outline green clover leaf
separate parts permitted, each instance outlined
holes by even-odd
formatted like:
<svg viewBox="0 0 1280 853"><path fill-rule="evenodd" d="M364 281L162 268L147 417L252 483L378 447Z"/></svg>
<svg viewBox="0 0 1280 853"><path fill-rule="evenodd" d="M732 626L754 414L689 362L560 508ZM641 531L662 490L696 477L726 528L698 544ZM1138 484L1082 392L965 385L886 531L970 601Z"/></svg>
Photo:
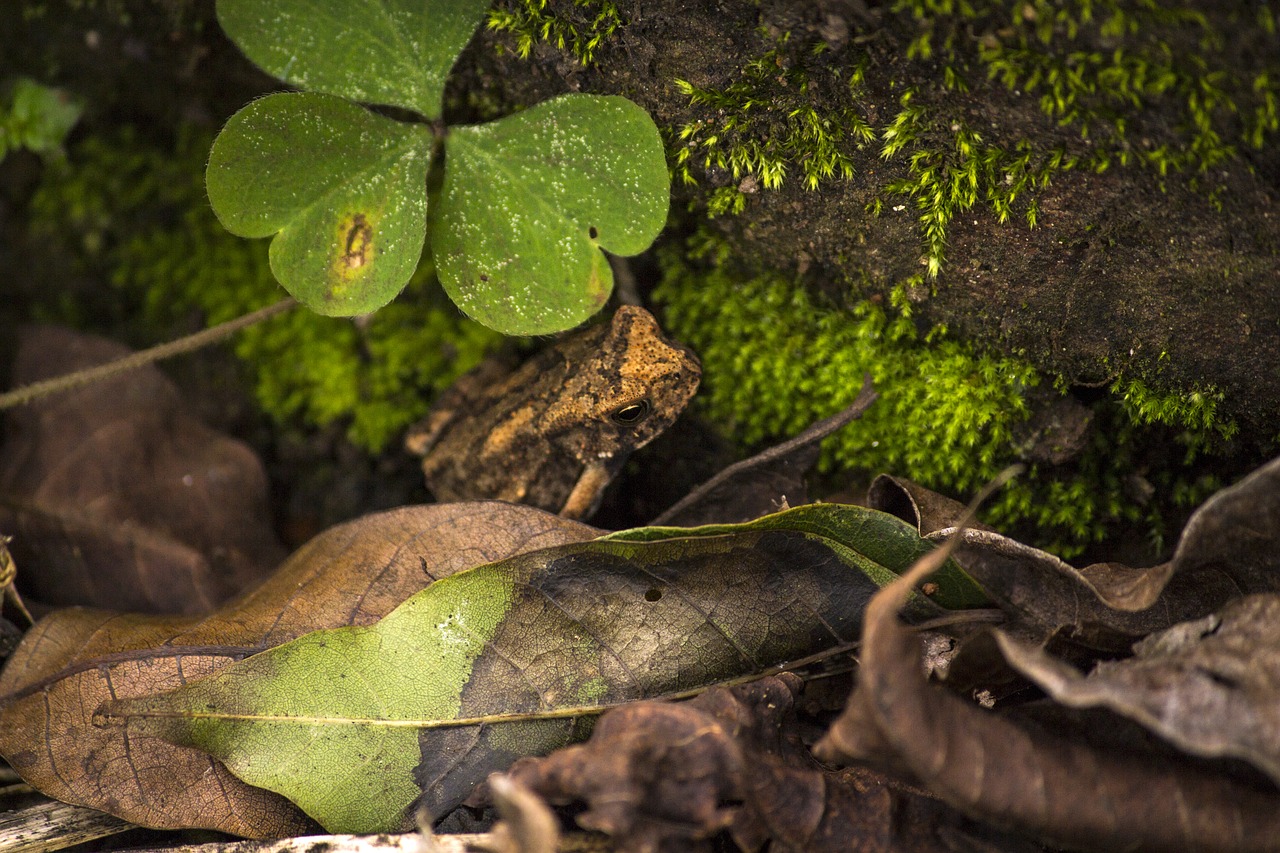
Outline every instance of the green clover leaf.
<svg viewBox="0 0 1280 853"><path fill-rule="evenodd" d="M420 259L426 231L426 177L432 142L430 128L388 119L335 96L312 93L284 93L261 98L235 114L213 144L206 178L212 208L227 229L245 238L276 235L269 252L272 271L287 291L316 312L336 317L370 312L391 301L408 280Z"/></svg>
<svg viewBox="0 0 1280 853"><path fill-rule="evenodd" d="M651 117L635 103L617 96L565 95L491 123L448 130L443 185L431 215L432 249L443 286L460 308L484 324L508 334L546 334L579 324L600 309L612 289L612 275L601 248L622 256L643 252L665 224L669 199L669 180L661 141Z"/></svg>
<svg viewBox="0 0 1280 853"><path fill-rule="evenodd" d="M433 120L440 118L445 80L453 64L475 31L491 0L282 0L218 0L217 15L222 28L255 64L274 76L303 89L341 96L357 101L405 107Z"/></svg>

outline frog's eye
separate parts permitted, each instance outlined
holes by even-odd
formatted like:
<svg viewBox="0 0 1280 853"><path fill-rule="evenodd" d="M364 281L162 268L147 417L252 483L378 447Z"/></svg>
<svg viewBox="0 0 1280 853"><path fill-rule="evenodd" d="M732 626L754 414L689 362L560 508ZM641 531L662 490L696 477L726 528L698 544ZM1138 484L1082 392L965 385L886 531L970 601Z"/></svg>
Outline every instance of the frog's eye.
<svg viewBox="0 0 1280 853"><path fill-rule="evenodd" d="M608 418L619 426L629 427L637 425L647 417L651 409L650 403L646 398L641 400L626 404L609 413Z"/></svg>

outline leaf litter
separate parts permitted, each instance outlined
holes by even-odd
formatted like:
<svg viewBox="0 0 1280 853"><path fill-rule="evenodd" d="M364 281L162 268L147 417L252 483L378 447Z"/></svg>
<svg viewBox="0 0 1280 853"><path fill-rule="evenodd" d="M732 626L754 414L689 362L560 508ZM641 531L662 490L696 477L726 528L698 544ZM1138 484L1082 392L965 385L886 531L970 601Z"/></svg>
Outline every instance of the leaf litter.
<svg viewBox="0 0 1280 853"><path fill-rule="evenodd" d="M919 642L896 616L913 584L927 576L953 546L973 541L956 532L945 547L922 559L915 569L874 597L866 613L857 685L844 712L814 749L826 761L864 761L912 779L964 813L1026 834L1041 842L1081 849L1169 850L1271 850L1280 836L1280 794L1275 785L1167 750L1147 749L1136 739L1124 749L1099 749L1086 740L1020 722L1018 705L1003 713L986 712L969 699L927 681L919 667ZM1149 698L1173 719L1195 716L1205 707L1199 702L1158 701L1195 693L1194 681L1170 676L1200 670L1211 653L1198 641L1207 639L1206 624L1225 624L1241 610L1257 619L1257 598L1244 598L1197 626L1177 626L1140 649L1135 663L1099 664L1094 680L1075 678L1044 653L1007 639L1002 644L1055 699L1081 705L1120 682L1119 672L1130 673L1129 686L1158 682L1157 690L1117 690L1127 696L1104 703L1149 724L1159 715L1134 712ZM1172 563L1157 573L1171 577L1241 555L1262 556L1260 563L1231 565L1234 575L1266 583L1264 568L1280 543L1280 521L1271 487L1280 459L1207 501L1189 521ZM1255 655L1275 656L1274 627L1240 631L1251 640L1224 643L1237 663L1244 645ZM1203 538L1210 530L1225 535L1246 504L1260 510L1239 540L1212 545ZM1253 681L1269 692L1260 704L1280 705L1269 666ZM1248 714L1237 713L1231 725L1248 724Z"/></svg>
<svg viewBox="0 0 1280 853"><path fill-rule="evenodd" d="M0 534L11 535L14 558L21 567L20 585L29 596L49 606L78 604L149 612L204 613L267 576L285 555L269 524L267 478L259 459L245 444L214 431L190 414L176 387L153 365L10 411L0 452ZM25 384L110 361L130 352L112 341L50 326L32 326L20 331L13 383Z"/></svg>
<svg viewBox="0 0 1280 853"><path fill-rule="evenodd" d="M490 563L438 580L371 626L316 632L249 658L174 691L105 704L95 718L130 735L151 736L210 752L246 782L284 794L329 831L377 832L408 828L416 804L439 817L460 804L476 784L522 755L542 753L580 737L584 719L625 700L674 694L757 672L850 641L856 634L863 604L883 580L906 568L925 545L858 556L860 541L906 527L890 516L857 507L815 504L739 526L645 541L609 538L549 548ZM937 615L942 608L918 595L911 609L917 619ZM334 766L353 768L347 775L331 773Z"/></svg>
<svg viewBox="0 0 1280 853"><path fill-rule="evenodd" d="M371 624L435 579L483 562L551 545L590 539L596 530L530 508L496 503L409 506L330 528L299 549L266 583L207 617L166 617L87 610L60 610L42 620L28 633L0 676L0 752L31 784L52 797L110 812L138 824L160 828L211 827L250 838L293 835L311 826L298 809L277 794L247 785L206 754L150 737L93 725L92 714L103 702L169 690L300 635L328 627Z"/></svg>
<svg viewBox="0 0 1280 853"><path fill-rule="evenodd" d="M964 679L927 682L915 635L897 619L905 595L920 607L920 573L891 583L866 607L856 687L843 714L821 740L822 715L809 707L816 688L788 674L710 691L687 703L645 702L621 706L602 717L591 740L517 766L514 779L558 803L584 801L579 823L613 833L621 849L691 849L727 841L739 849L1020 850L1060 844L1076 849L1269 850L1280 833L1275 727L1276 569L1279 459L1208 501L1189 521L1172 561L1146 570L1107 563L1080 569L988 530L958 530L958 504L900 479L877 483L869 502L907 517L923 543L955 540L957 562L979 582L1008 620L999 632L956 625L961 650L982 648L1010 674L1045 691L1046 699L1016 688L981 708ZM340 593L312 619L286 595L254 614L252 593L245 614L170 619L160 631L148 616L59 613L36 625L3 675L0 750L38 776L37 739L73 749L76 737L94 742L63 766L87 761L80 785L112 809L134 784L133 820L164 826L217 825L242 835L287 834L310 824L288 800L244 783L215 759L126 727L92 727L90 718L106 699L156 695L227 667L251 653L327 625L369 625L430 579L420 577L366 609L371 564L363 562L349 574L365 584L365 594ZM331 535L382 548L407 572L422 552L404 543L404 531L425 525L404 517L382 532L368 519L326 533L286 563L274 583L278 596L316 542L334 565L351 565ZM183 802L182 784L139 791L136 779L107 779L88 757L119 755L120 740L183 780L184 765L217 781L218 795L206 789ZM462 553L455 570L486 561L469 543L479 528L453 539ZM724 535L715 525L685 532L689 542ZM697 663L704 647L695 644L667 657ZM857 763L844 771L817 764L814 758ZM579 526L569 542L590 540L598 531ZM463 518L494 505L456 505ZM153 668L162 675L149 685L140 674ZM47 711L60 730L41 729ZM170 807L160 821L146 810Z"/></svg>

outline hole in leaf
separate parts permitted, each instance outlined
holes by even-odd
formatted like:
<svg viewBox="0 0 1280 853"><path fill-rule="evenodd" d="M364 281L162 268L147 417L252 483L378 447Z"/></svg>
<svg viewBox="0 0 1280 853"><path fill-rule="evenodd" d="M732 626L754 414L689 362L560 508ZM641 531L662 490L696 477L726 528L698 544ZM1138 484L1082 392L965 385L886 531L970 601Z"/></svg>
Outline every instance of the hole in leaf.
<svg viewBox="0 0 1280 853"><path fill-rule="evenodd" d="M644 597L647 602L655 602L661 599L663 594L662 590L656 587L652 587L645 591Z"/></svg>

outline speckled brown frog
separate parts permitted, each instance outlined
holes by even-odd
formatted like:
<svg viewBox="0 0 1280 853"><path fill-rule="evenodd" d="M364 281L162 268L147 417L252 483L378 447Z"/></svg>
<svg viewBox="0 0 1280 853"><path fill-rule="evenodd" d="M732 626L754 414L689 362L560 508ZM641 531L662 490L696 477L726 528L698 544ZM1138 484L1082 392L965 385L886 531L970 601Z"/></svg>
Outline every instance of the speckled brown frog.
<svg viewBox="0 0 1280 853"><path fill-rule="evenodd" d="M573 333L513 369L491 360L463 377L439 399L425 420L410 430L405 443L410 452L420 455L427 485L439 501L497 499L534 505L575 519L594 512L605 489L632 451L643 446L671 425L695 393L701 376L700 363L688 349L665 338L652 315L640 307L622 306L610 321Z"/></svg>

